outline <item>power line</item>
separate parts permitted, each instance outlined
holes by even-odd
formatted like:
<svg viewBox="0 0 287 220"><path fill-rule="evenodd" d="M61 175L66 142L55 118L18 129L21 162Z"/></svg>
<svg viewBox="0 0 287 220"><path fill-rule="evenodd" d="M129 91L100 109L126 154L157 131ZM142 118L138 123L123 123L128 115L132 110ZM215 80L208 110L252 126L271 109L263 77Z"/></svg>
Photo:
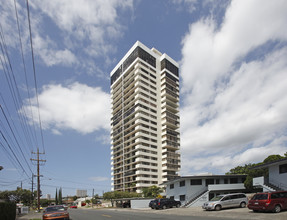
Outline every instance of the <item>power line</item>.
<svg viewBox="0 0 287 220"><path fill-rule="evenodd" d="M16 160L20 166L23 171L27 176L29 179L29 176L24 168L20 162L18 158L15 154L15 153L8 142L1 130L0 129L0 133L2 137L6 143L10 150L14 156Z"/></svg>
<svg viewBox="0 0 287 220"><path fill-rule="evenodd" d="M3 60L1 56L0 55L0 59L2 64L5 77L11 94L14 105L16 109L21 109L20 105L23 105L19 90L17 84L12 66L7 49L3 32L1 24L0 25L0 35L1 39L0 44L2 53L3 55ZM27 142L28 144L29 142L28 138L30 137L29 132L29 128L27 124L25 118L24 120L23 115L18 113L18 115L17 113L19 119L22 123L20 124L25 135ZM23 113L27 119L27 117L25 109L23 109L22 113ZM2 99L4 100L1 94L0 92L0 94ZM27 145L31 146L31 143ZM12 75L12 79L11 77L10 75Z"/></svg>
<svg viewBox="0 0 287 220"><path fill-rule="evenodd" d="M31 97L29 87L28 79L27 75L26 66L24 58L23 48L21 34L19 22L18 13L17 7L16 0L14 0L15 12L16 19L17 23L18 31L18 35L20 47L22 60L24 72L25 78L26 88L27 90L29 103L31 114L33 124L35 140L37 140L36 137L35 125L34 121L34 115L32 110Z"/></svg>
<svg viewBox="0 0 287 220"><path fill-rule="evenodd" d="M12 119L12 117L7 106L5 101L0 91L0 97L2 100L3 104L2 108L5 107L6 107L6 112L7 112L10 119ZM16 132L18 136L22 143L23 143L23 142L20 135L14 122L14 120L11 120L11 122L15 131L15 134ZM27 132L26 135L25 135L28 146L32 145L32 142L30 136L27 135Z"/></svg>
<svg viewBox="0 0 287 220"><path fill-rule="evenodd" d="M0 108L3 114L10 129L11 133L12 133L15 140L19 149L20 149L22 155L27 165L31 172L32 174L32 172L31 168L26 159L23 152L21 147L20 146L14 133L12 129L8 119L7 118L5 113L2 107L2 105L0 105Z"/></svg>
<svg viewBox="0 0 287 220"><path fill-rule="evenodd" d="M31 26L30 17L29 2L30 1L26 0L27 5L27 9L28 21L29 27L30 39L31 51L33 67L34 78L34 82L36 94L38 114L39 123L40 127L40 132L41 134L42 146L45 153L44 139L43 138L42 125L40 111L38 95L38 91L37 80L35 66L34 54L33 47L32 35Z"/></svg>

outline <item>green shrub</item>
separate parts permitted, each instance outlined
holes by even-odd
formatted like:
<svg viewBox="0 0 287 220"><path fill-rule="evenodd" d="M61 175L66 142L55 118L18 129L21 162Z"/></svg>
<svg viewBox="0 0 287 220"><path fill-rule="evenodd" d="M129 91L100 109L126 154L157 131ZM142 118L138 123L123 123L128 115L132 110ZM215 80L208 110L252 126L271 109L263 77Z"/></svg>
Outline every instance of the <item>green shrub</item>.
<svg viewBox="0 0 287 220"><path fill-rule="evenodd" d="M5 202L1 203L0 201L0 219L3 220L15 220L16 216L16 204L14 203L9 202Z"/></svg>

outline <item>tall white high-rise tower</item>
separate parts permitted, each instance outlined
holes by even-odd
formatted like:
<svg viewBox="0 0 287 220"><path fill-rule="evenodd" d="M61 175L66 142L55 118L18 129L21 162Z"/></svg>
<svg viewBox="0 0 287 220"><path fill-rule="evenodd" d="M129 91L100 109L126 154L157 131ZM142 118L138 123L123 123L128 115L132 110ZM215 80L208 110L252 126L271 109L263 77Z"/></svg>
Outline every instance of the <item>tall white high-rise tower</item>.
<svg viewBox="0 0 287 220"><path fill-rule="evenodd" d="M180 147L179 126L179 77L178 64L171 58L167 55L161 53L154 48L150 49L140 42L136 42L128 52L111 72L111 106L112 110L111 123L111 140L112 190L119 191L130 191L141 192L142 188L159 184L177 177L180 166L180 156L179 151Z"/></svg>

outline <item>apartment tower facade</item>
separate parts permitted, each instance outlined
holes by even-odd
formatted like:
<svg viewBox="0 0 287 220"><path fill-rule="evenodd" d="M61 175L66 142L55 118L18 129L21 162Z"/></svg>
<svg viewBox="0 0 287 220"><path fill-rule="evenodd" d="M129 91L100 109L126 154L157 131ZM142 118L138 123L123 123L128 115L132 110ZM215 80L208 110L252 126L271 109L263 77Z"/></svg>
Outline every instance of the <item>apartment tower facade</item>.
<svg viewBox="0 0 287 220"><path fill-rule="evenodd" d="M178 64L171 58L167 55L161 53L154 48L150 49L138 41L133 46L112 71L110 75L111 79L111 106L112 110L111 123L111 140L112 190L119 191L141 192L143 188L159 184L177 177L180 165L179 109L179 71Z"/></svg>

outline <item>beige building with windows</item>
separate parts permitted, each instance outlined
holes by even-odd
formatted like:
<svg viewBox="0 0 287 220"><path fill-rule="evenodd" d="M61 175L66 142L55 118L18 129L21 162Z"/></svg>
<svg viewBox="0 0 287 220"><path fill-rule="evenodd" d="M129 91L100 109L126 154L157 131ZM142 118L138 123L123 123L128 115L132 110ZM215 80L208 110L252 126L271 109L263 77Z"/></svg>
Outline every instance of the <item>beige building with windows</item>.
<svg viewBox="0 0 287 220"><path fill-rule="evenodd" d="M169 181L177 177L180 166L180 156L179 151L180 147L179 126L179 77L178 64L171 58L167 55L161 53L154 48L150 49L140 42L136 42L128 52L111 72L111 106L112 110L111 123L111 142L112 190L119 191L128 191L141 192L142 188L160 184L166 181Z"/></svg>

